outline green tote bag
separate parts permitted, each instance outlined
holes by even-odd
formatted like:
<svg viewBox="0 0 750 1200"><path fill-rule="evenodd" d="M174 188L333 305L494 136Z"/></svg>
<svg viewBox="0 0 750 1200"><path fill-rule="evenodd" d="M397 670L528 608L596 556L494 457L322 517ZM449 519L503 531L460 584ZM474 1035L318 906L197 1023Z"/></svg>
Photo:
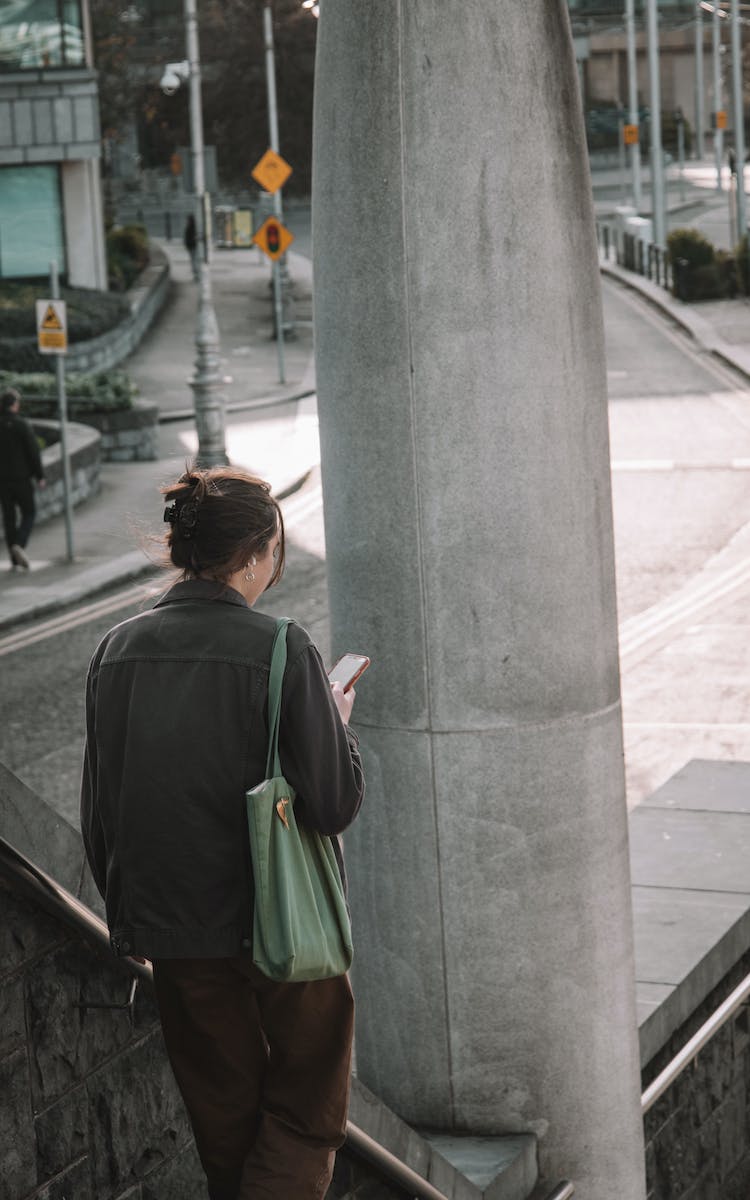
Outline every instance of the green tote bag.
<svg viewBox="0 0 750 1200"><path fill-rule="evenodd" d="M255 904L253 922L253 961L265 975L277 981L300 982L330 978L346 973L352 962L351 928L338 868L330 839L296 824L294 809L295 792L282 776L278 748L282 685L287 657L287 620L278 621L271 657L268 706L269 746L265 780L246 793L250 845L255 887Z"/></svg>

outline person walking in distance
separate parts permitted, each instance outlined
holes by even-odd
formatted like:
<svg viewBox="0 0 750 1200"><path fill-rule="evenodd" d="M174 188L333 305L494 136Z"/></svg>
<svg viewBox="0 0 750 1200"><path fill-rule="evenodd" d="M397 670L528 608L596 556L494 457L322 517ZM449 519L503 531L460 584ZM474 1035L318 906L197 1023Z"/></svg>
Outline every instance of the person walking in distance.
<svg viewBox="0 0 750 1200"><path fill-rule="evenodd" d="M190 1117L211 1200L322 1200L331 1179L335 1152L345 1139L353 1027L353 998L347 974L304 982L276 982L255 966L253 936L254 883L244 794L267 777L269 667L277 621L253 608L258 597L280 579L285 562L282 512L265 482L231 467L191 470L165 488L168 556L181 577L153 606L107 632L91 660L86 689L86 743L81 794L81 827L89 865L105 903L114 954L150 960L167 1053ZM296 795L294 814L307 828L329 837L341 878L345 882L339 835L353 820L365 795L357 736L348 724L355 692L329 681L318 652L305 630L292 621L287 628L288 659L282 683L278 749L283 773Z"/></svg>
<svg viewBox="0 0 750 1200"><path fill-rule="evenodd" d="M46 486L39 446L30 423L20 416L21 396L17 389L9 388L0 395L0 502L6 544L12 565L28 569L30 565L25 550L33 525L36 511L33 480L42 488Z"/></svg>
<svg viewBox="0 0 750 1200"><path fill-rule="evenodd" d="M187 219L184 234L184 245L190 257L193 276L193 279L197 281L199 276L198 240L196 222L194 217L191 213Z"/></svg>

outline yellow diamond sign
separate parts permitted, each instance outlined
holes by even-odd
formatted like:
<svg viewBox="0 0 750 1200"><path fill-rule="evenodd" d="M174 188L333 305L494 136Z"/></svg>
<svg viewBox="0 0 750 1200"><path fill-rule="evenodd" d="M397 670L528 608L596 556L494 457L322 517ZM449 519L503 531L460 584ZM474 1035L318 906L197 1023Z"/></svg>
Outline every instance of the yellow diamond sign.
<svg viewBox="0 0 750 1200"><path fill-rule="evenodd" d="M38 349L42 353L67 353L67 335L66 302L55 299L36 300L36 306Z"/></svg>
<svg viewBox="0 0 750 1200"><path fill-rule="evenodd" d="M294 235L275 217L269 217L256 232L252 240L268 257L274 261L281 257L294 240Z"/></svg>
<svg viewBox="0 0 750 1200"><path fill-rule="evenodd" d="M251 174L264 190L270 193L275 193L285 183L292 171L292 167L278 154L269 148L256 165Z"/></svg>

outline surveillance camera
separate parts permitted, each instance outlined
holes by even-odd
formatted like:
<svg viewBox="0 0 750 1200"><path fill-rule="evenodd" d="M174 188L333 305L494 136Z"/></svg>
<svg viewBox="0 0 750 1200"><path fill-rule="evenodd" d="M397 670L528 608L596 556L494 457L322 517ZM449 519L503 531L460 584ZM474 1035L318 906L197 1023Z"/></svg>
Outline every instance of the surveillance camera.
<svg viewBox="0 0 750 1200"><path fill-rule="evenodd" d="M188 61L172 63L166 64L164 70L160 83L160 87L165 95L173 95L179 88L182 82L188 80L190 71Z"/></svg>
<svg viewBox="0 0 750 1200"><path fill-rule="evenodd" d="M173 95L179 89L181 81L179 77L173 70L166 69L162 77L160 83L160 88L165 95Z"/></svg>

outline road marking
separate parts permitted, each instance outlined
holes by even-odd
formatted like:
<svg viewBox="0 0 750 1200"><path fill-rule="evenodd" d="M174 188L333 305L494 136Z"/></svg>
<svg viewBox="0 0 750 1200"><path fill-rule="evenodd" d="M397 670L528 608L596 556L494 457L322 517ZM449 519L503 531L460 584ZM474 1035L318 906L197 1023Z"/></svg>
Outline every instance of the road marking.
<svg viewBox="0 0 750 1200"><path fill-rule="evenodd" d="M620 660L630 658L645 646L691 621L698 614L750 585L750 560L743 560L713 577L695 585L690 585L688 591L659 604L646 612L624 622L620 627Z"/></svg>
<svg viewBox="0 0 750 1200"><path fill-rule="evenodd" d="M137 603L158 596L163 589L157 580L152 579L149 583L134 585L104 599L89 603L61 615L18 629L0 640L0 657L29 647ZM288 500L282 502L285 529L292 530L322 507L322 488L319 483L314 488L293 494Z"/></svg>
<svg viewBox="0 0 750 1200"><path fill-rule="evenodd" d="M626 472L693 471L705 471L750 470L750 459L739 458L725 461L709 460L699 461L679 461L671 459L649 459L615 460L611 462L611 471Z"/></svg>

